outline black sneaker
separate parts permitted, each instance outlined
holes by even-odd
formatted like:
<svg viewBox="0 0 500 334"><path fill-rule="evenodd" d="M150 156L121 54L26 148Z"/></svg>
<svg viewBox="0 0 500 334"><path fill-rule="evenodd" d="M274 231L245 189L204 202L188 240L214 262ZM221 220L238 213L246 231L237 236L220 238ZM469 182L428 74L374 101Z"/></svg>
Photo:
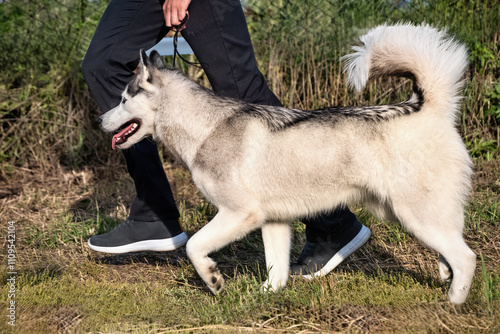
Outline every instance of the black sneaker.
<svg viewBox="0 0 500 334"><path fill-rule="evenodd" d="M329 236L326 241L314 242L307 242L296 263L291 265L291 275L302 275L303 278L310 279L323 276L329 273L345 259L359 248L368 240L371 234L370 230L358 221L352 227L334 240Z"/></svg>
<svg viewBox="0 0 500 334"><path fill-rule="evenodd" d="M109 232L104 234L93 236L88 240L88 244L91 249L99 252L112 253L124 253L144 251L172 251L186 244L188 237L181 229L178 221L172 221L165 223L161 221L145 222L128 219ZM167 225L175 226L175 232L170 231Z"/></svg>

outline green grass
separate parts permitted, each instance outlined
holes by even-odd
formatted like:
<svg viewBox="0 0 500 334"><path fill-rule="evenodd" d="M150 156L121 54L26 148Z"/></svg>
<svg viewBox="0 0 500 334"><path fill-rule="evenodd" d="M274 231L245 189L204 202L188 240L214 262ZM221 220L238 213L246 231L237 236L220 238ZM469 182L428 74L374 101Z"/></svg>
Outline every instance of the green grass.
<svg viewBox="0 0 500 334"><path fill-rule="evenodd" d="M258 62L272 89L286 106L309 109L335 105L361 105L393 102L407 99L412 89L408 81L395 79L371 82L363 94L355 95L346 87L339 59L362 32L378 23L404 21L423 22L447 28L470 48L470 61L459 128L475 163L474 190L466 213L465 240L479 257L470 297L462 308L450 305L447 298L447 285L440 282L437 267L437 254L420 244L399 225L379 221L359 207L352 208L362 222L373 231L369 242L326 277L312 281L293 278L280 293L262 294L259 289L266 276L262 239L259 230L213 254L226 280L225 292L215 297L206 289L182 249L173 252L108 255L91 252L86 245L89 236L109 231L124 219L134 195L134 187L125 170L122 154L111 151L108 137L99 130L94 121L99 113L79 73L79 65L106 2L90 2L75 0L33 1L10 0L0 6L0 155L0 227L5 232L9 221L16 221L16 328L7 325L8 273L6 252L0 252L0 332L35 333L228 333L249 331L264 332L446 332L495 333L500 331L500 232L500 157L499 32L500 8L497 1L413 1L409 2L363 1L292 0L271 2L252 0L247 7L248 22ZM161 148L161 156L181 214L181 224L191 236L215 215L216 209L202 199L184 168L178 167ZM292 259L298 256L305 241L303 223L293 222ZM189 75L206 86L208 81L201 71L181 65Z"/></svg>
<svg viewBox="0 0 500 334"><path fill-rule="evenodd" d="M139 275L130 282L123 279L118 273L110 274L116 269L89 260L62 272L38 271L28 271L19 276L19 297L16 301L23 306L18 317L26 319L24 324L20 321L19 328L31 323L35 327L51 325L44 316L37 320L36 315L56 313L61 310L73 310L78 316L80 329L93 332L121 330L129 326L144 329L154 326L172 329L201 327L214 324L227 324L244 327L256 327L270 319L276 318L269 326L286 329L297 324L299 329L309 323L327 330L324 321L337 321L329 318L331 312L338 312L346 306L380 310L388 308L420 308L433 303L443 304L446 297L440 287L420 283L408 274L389 275L382 273L367 275L358 271L341 273L313 282L294 279L287 290L274 294L259 293L260 281L254 274L245 271L226 276L228 282L223 294L215 297L200 287L194 287L182 279L182 275L193 276L193 271L187 263L169 273L168 279L152 281ZM161 271L163 266L147 263L152 268L141 268L141 272ZM143 267L147 264L129 263L129 267ZM153 260L150 256L144 255L148 262ZM157 275L166 276L163 272Z"/></svg>
<svg viewBox="0 0 500 334"><path fill-rule="evenodd" d="M495 313L495 308L498 306L493 302L498 300L500 296L500 270L496 270L498 271L490 274L486 268L485 262L483 257L481 254L481 262L482 272L484 279L484 296L486 300L487 308L488 312L490 312L493 316Z"/></svg>
<svg viewBox="0 0 500 334"><path fill-rule="evenodd" d="M467 145L473 156L484 157L490 160L498 156L500 151L500 93L499 70L500 66L499 29L500 12L497 0L475 1L414 0L409 2L391 1L359 1L297 0L275 1L249 0L246 8L249 27L258 63L272 90L286 106L305 109L321 108L331 105L353 105L394 102L408 99L411 86L396 80L378 81L369 85L363 94L356 95L346 88L339 58L348 53L358 36L375 25L388 22L410 21L416 23L425 22L446 28L469 48L471 65L467 74L469 80L464 92L465 97L459 124ZM77 0L35 1L14 0L0 4L0 49L4 51L0 56L0 168L0 178L5 179L16 173L19 168L42 168L50 171L54 165L60 164L77 170L93 164L117 163L110 159L110 146L105 144L105 137L95 124L99 111L83 81L80 71L81 62L99 19L106 5L106 1L90 2ZM181 64L184 71L204 85L209 85L201 70ZM401 85L404 89L393 89Z"/></svg>
<svg viewBox="0 0 500 334"><path fill-rule="evenodd" d="M16 279L17 326L14 332L46 333L59 332L148 333L181 332L227 333L251 330L262 332L399 331L422 332L446 331L493 332L500 330L499 271L498 267L500 243L496 205L500 198L495 184L500 178L497 161L476 161L479 176L468 212L465 235L468 243L479 256L477 271L467 303L461 307L454 307L448 303L447 285L440 282L437 271L437 254L420 244L397 225L378 221L359 207L353 208L354 213L374 232L368 243L327 276L313 281L291 278L286 288L278 293L260 293L260 286L266 278L262 239L259 230L213 254L226 280L225 290L219 295L213 296L195 272L183 249L165 253L146 252L133 254L111 255L91 252L85 244L90 235L112 229L127 213L120 208L131 199L111 195L128 191L132 195L133 183L119 181L126 177L126 171L113 171L115 179L104 181L94 176L85 184L76 180L69 189L64 181L48 180L35 191L29 182L15 196L1 202L0 213L10 219L17 217L18 272ZM200 198L184 168L166 165L166 170L179 205L182 224L189 235L193 234L215 214L215 209ZM304 242L304 225L295 221L292 257L297 257ZM6 283L0 293L0 319L5 319L7 287ZM0 331L13 331L4 321L0 321ZM0 272L5 283L8 272L3 265Z"/></svg>

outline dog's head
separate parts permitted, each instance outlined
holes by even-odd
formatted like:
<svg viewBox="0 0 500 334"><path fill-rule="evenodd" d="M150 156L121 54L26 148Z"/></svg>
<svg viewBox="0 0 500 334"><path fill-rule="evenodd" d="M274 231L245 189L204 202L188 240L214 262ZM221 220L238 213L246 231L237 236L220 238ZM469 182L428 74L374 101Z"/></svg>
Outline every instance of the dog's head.
<svg viewBox="0 0 500 334"><path fill-rule="evenodd" d="M102 115L98 121L105 132L114 132L112 143L113 149L117 148L124 149L128 148L137 143L147 136L154 135L154 120L157 109L160 91L162 86L160 80L159 72L166 68L164 63L160 56L156 51L152 51L149 58L145 52L141 50L140 55L140 61L134 76L122 94L122 99L119 105Z"/></svg>

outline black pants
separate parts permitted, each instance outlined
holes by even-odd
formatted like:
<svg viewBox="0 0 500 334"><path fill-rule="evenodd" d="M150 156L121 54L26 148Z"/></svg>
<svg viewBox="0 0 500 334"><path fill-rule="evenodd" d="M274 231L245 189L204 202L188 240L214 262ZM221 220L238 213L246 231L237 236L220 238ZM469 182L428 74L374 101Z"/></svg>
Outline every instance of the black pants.
<svg viewBox="0 0 500 334"><path fill-rule="evenodd" d="M258 69L244 15L239 0L192 0L189 10L189 19L182 34L191 47L205 71L214 91L221 95L240 99L249 102L270 105L281 105L280 101L270 90L265 79ZM121 93L131 78L138 63L140 49L148 50L163 38L168 30L165 26L161 0L112 0L102 17L82 64L82 73L93 95L104 113L120 103ZM131 206L130 219L146 221L158 219L165 220L176 219L179 215L169 184L161 164L155 143L150 139L145 139L124 152L129 172L135 183L137 196ZM325 233L340 233L356 220L354 216L349 210L337 210L333 215L306 221L308 240L318 237L325 237Z"/></svg>

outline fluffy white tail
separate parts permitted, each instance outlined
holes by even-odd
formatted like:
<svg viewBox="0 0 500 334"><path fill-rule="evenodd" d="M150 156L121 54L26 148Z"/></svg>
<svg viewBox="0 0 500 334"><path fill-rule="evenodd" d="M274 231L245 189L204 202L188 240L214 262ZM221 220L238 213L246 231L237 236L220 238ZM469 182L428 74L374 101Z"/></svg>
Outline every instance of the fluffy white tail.
<svg viewBox="0 0 500 334"><path fill-rule="evenodd" d="M425 24L417 26L410 24L398 24L392 26L384 25L374 28L360 38L362 45L352 47L355 52L342 58L347 60L344 68L348 75L349 84L358 91L362 90L369 79L386 76L402 76L411 78L415 84L414 88L415 94L413 98L419 99L424 105L430 104L439 112L446 108L448 115L454 119L457 112L461 96L460 92L463 86L464 71L468 65L467 47L447 35L446 31L437 29Z"/></svg>

